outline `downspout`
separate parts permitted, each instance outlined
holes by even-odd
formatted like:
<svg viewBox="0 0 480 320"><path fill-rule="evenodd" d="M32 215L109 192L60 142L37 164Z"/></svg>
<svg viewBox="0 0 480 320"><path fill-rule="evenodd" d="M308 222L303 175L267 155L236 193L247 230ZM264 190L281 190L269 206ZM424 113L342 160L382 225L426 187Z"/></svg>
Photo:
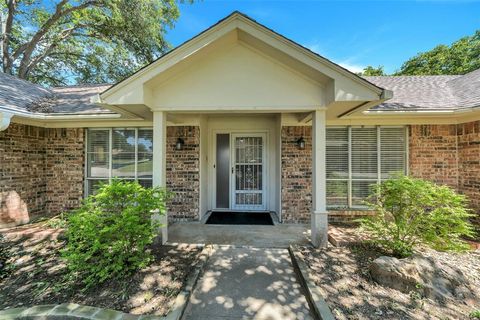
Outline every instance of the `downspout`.
<svg viewBox="0 0 480 320"><path fill-rule="evenodd" d="M11 120L11 119L13 116L13 114L8 112L0 112L0 131L4 131L5 130L9 127Z"/></svg>

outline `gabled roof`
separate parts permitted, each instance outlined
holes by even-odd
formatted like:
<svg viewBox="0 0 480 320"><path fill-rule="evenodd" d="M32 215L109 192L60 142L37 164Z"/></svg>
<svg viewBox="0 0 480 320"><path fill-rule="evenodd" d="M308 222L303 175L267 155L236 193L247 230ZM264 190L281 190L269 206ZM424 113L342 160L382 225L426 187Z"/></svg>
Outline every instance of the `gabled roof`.
<svg viewBox="0 0 480 320"><path fill-rule="evenodd" d="M325 64L329 68L377 92L382 92L383 88L393 91L393 97L370 110L377 111L453 111L480 107L480 69L464 75L422 76L392 76L360 77L344 68L266 27L246 15L236 11L201 33L161 57L151 64L144 67L129 77L112 86L112 84L81 85L50 88L46 88L0 72L0 111L12 112L18 115L39 115L66 116L85 115L89 116L102 115L107 117L120 114L92 102L92 98L96 98L99 94L107 96L113 91L148 72L197 40L203 37L216 28L220 28L227 23L248 25L258 29L268 38L272 37L278 42L287 45L300 55Z"/></svg>
<svg viewBox="0 0 480 320"><path fill-rule="evenodd" d="M390 93L386 93L384 89L362 77L335 63L265 26L248 16L238 11L235 11L219 21L207 29L168 52L149 64L143 67L133 74L112 86L100 94L101 100L108 104L107 99L129 85L133 87L138 87L137 79L143 79L144 83L150 79L152 70L164 64L174 64L177 62L173 57L180 55L180 51L188 52L188 54L182 53L180 60L194 53L198 50L222 36L222 31L232 27L240 29L246 27L248 30L258 32L255 36L261 34L262 39L268 38L272 41L277 41L278 44L285 45L290 50L297 50L297 53L305 58L320 64L329 69L328 76L335 74L345 77L373 92L379 97L389 96ZM170 66L163 68L169 68Z"/></svg>
<svg viewBox="0 0 480 320"><path fill-rule="evenodd" d="M434 111L457 110L471 108L480 107L480 69L464 75L445 75L423 76L380 76L364 77L368 80L394 92L393 98L379 105L372 109L378 111L415 111L419 110Z"/></svg>

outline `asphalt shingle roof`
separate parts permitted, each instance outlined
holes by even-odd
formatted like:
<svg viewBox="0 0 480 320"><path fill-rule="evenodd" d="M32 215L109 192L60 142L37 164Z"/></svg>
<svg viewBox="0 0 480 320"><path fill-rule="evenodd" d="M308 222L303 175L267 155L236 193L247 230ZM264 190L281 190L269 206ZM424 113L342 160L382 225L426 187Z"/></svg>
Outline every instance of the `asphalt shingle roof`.
<svg viewBox="0 0 480 320"><path fill-rule="evenodd" d="M402 111L409 110L451 110L480 107L480 69L462 76L458 75L414 76L372 76L363 77L377 86L393 91L393 98L373 108L372 110ZM93 96L104 91L109 88L112 84L81 85L47 88L29 82L0 72L0 106L11 110L24 112L58 114L105 114L114 112L106 108L93 104L90 100Z"/></svg>
<svg viewBox="0 0 480 320"><path fill-rule="evenodd" d="M373 110L453 110L467 108L480 107L480 69L464 75L447 75L425 76L376 76L364 77L369 81L383 88L393 91L393 98L373 108Z"/></svg>
<svg viewBox="0 0 480 320"><path fill-rule="evenodd" d="M98 114L115 113L110 110L92 103L89 101L93 96L105 90L112 85L108 84L90 85L82 85L48 88L35 84L4 73L0 73L0 107L6 108L13 111L37 113L62 114Z"/></svg>

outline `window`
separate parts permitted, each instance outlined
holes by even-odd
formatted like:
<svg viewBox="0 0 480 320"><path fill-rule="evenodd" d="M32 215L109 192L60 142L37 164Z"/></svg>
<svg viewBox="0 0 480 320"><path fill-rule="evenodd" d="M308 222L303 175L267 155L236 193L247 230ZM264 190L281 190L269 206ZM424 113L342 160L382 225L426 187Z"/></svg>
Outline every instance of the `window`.
<svg viewBox="0 0 480 320"><path fill-rule="evenodd" d="M128 180L135 180L145 187L152 187L152 181L153 141L153 133L152 129L135 128L113 128L109 129L88 129L87 134L87 144L86 157L87 161L86 172L86 192L88 195L93 193L98 187L100 183L107 183L113 178L118 178Z"/></svg>
<svg viewBox="0 0 480 320"><path fill-rule="evenodd" d="M327 206L332 209L349 208L364 208L363 202L370 193L372 185L387 179L397 172L406 173L407 161L406 131L405 127L328 127L326 134L326 146Z"/></svg>

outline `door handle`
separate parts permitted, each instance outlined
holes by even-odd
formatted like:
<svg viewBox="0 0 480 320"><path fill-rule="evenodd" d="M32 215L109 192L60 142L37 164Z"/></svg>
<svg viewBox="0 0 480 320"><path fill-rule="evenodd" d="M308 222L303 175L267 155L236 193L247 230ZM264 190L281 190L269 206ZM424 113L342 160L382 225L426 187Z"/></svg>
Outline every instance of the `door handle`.
<svg viewBox="0 0 480 320"><path fill-rule="evenodd" d="M231 172L233 175L234 173L234 167L232 165Z"/></svg>

